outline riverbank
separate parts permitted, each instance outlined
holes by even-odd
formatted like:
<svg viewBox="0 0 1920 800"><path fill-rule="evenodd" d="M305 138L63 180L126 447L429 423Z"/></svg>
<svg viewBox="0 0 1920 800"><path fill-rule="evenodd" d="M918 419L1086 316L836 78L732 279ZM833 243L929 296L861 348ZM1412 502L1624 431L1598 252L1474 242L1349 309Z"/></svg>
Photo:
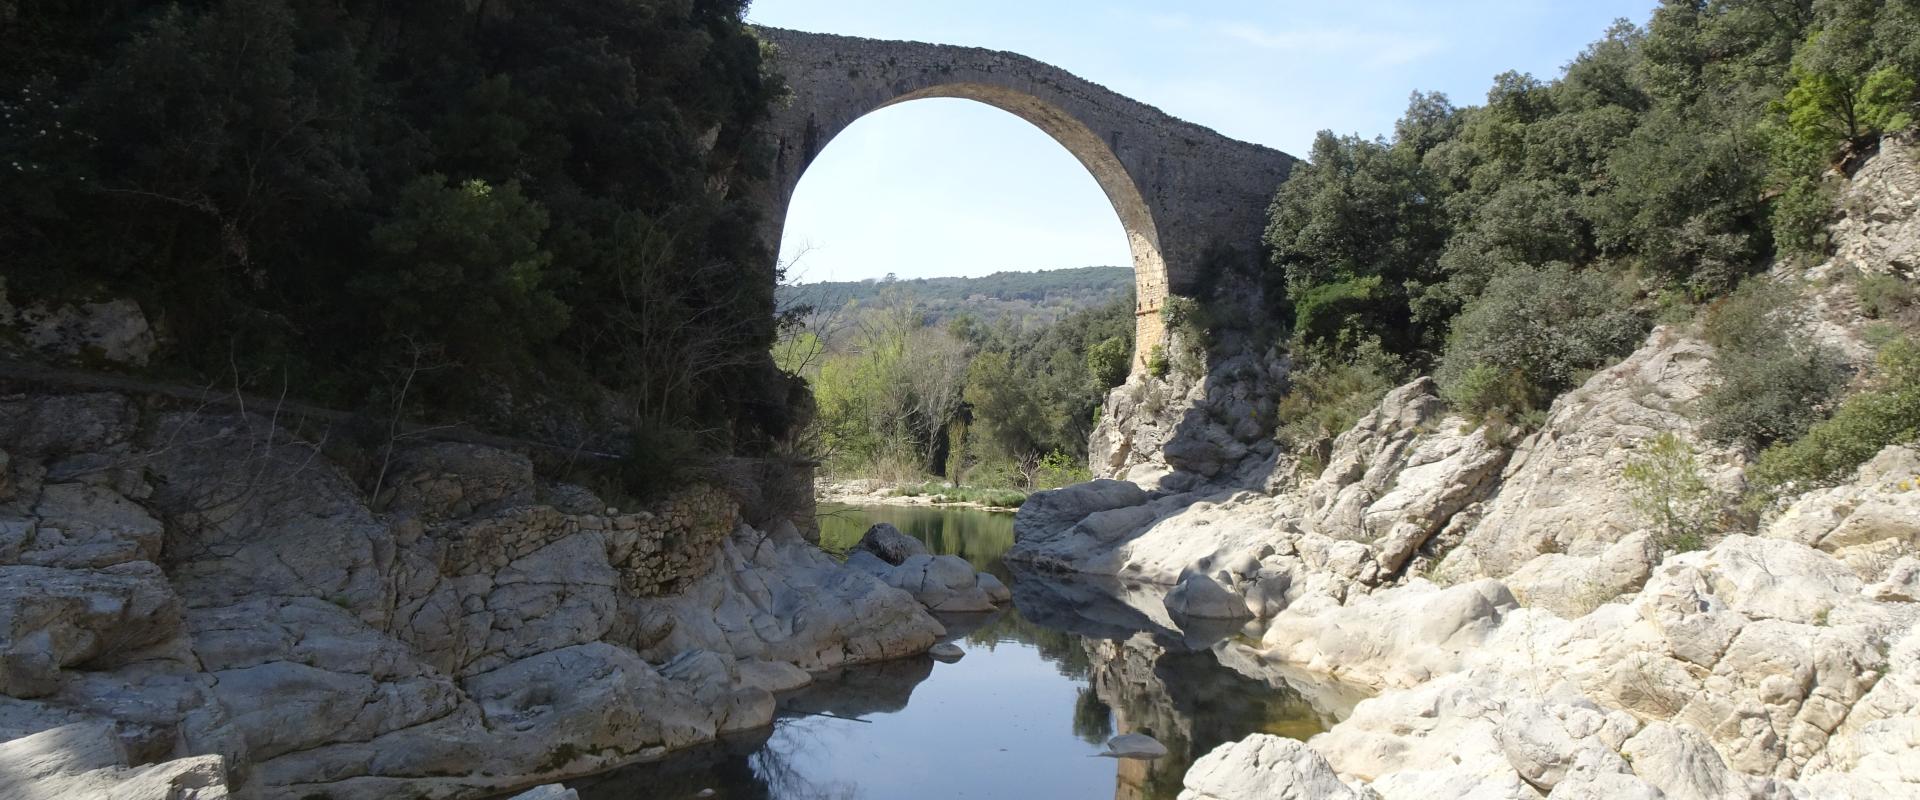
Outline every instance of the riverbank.
<svg viewBox="0 0 1920 800"><path fill-rule="evenodd" d="M214 408L176 407L127 394L22 391L0 397L0 616L12 621L0 634L0 797L100 796L129 781L165 781L259 798L481 797L609 769L771 724L776 692L807 684L813 673L924 653L946 630L910 592L846 565L808 541L780 508L752 515L725 489L693 488L643 508L616 508L584 487L541 476L524 452L465 442L398 441L374 478L346 445L326 447L280 418Z"/></svg>
<svg viewBox="0 0 1920 800"><path fill-rule="evenodd" d="M963 487L928 482L901 483L872 479L822 479L815 482L815 492L818 502L855 506L947 507L976 509L999 512L1015 512L1029 495L1018 490Z"/></svg>

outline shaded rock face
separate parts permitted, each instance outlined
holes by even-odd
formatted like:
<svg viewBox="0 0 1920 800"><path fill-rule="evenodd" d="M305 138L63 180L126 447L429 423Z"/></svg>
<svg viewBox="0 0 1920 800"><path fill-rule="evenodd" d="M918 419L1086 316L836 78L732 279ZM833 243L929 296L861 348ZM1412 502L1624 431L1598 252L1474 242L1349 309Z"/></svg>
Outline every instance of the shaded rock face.
<svg viewBox="0 0 1920 800"><path fill-rule="evenodd" d="M0 327L10 331L18 343L34 355L67 359L86 358L133 366L145 366L156 350L159 342L138 303L122 298L91 302L50 304L40 303L18 307L9 302L4 279L0 279Z"/></svg>
<svg viewBox="0 0 1920 800"><path fill-rule="evenodd" d="M1278 452L1272 437L1276 404L1288 374L1289 362L1281 355L1244 349L1237 355L1214 359L1207 374L1194 376L1175 369L1159 379L1136 370L1126 383L1110 391L1089 442L1090 465L1095 476L1130 481L1150 490L1181 492L1262 487L1273 472Z"/></svg>
<svg viewBox="0 0 1920 800"><path fill-rule="evenodd" d="M314 446L260 416L144 410L117 394L0 397L0 695L0 751L0 766L43 761L33 736L105 725L118 754L43 772L54 796L95 796L114 786L160 786L158 797L289 797L484 796L645 758L771 721L774 692L806 683L805 671L922 652L945 632L909 594L834 561L784 522L762 532L741 523L726 494L694 490L644 510L615 510L580 488L541 484L524 456L469 444L427 444L401 449L366 489Z"/></svg>

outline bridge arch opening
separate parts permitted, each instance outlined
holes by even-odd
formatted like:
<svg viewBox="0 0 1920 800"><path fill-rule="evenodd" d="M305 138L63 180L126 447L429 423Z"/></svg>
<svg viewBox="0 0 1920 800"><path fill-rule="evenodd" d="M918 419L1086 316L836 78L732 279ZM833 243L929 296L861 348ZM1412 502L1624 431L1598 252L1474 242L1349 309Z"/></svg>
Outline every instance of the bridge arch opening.
<svg viewBox="0 0 1920 800"><path fill-rule="evenodd" d="M798 163L782 165L779 172L787 176L787 184L777 187L778 236L775 240L785 261L810 243L787 240L794 233L790 221L802 182L813 168L814 162L844 131L890 109L922 100L967 100L1014 116L1041 132L1073 158L1098 187L1121 229L1135 284L1135 347L1131 359L1132 372L1143 370L1150 351L1164 336L1159 312L1169 292L1168 270L1162 251L1159 226L1141 188L1113 150L1115 146L1083 122L1033 94L1005 86L957 80L895 93L833 119L809 114L797 152L785 152L796 143L784 143L781 160L795 159ZM1086 263L996 264L995 269L1044 269L1096 265L1091 261ZM1005 187L1008 192L1021 192L1021 183Z"/></svg>

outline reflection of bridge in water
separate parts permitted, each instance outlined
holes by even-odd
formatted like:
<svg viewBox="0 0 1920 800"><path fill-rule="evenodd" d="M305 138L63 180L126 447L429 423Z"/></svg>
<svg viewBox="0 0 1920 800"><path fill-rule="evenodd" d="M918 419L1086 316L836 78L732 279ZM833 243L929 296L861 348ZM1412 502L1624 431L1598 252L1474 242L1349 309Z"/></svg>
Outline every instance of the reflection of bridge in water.
<svg viewBox="0 0 1920 800"><path fill-rule="evenodd" d="M999 648L1028 648L1053 667L1056 681L1077 686L1077 699L1047 736L1078 737L1087 753L1116 733L1146 732L1168 745L1169 756L1153 761L1119 760L1114 764L1112 797L1128 800L1174 799L1192 762L1221 744L1260 732L1305 739L1343 717L1358 698L1323 687L1302 685L1260 663L1249 647L1226 636L1232 629L1187 630L1122 598L1146 605L1153 593L1100 582L1012 571L1017 610L948 618L949 638L965 643L971 660L995 659ZM869 720L884 722L889 715L914 713L913 697L943 668L925 656L846 668L819 676L813 686L781 696L778 727L675 755L660 763L635 766L577 784L583 798L695 797L704 789L716 789L721 797L802 800L885 796L863 793L860 784L819 768L832 761L865 757L859 746ZM1023 746L1017 731L954 730L952 747L977 749L983 737L1011 748ZM923 775L930 788L966 780L965 775ZM874 770L915 768L882 760L871 765Z"/></svg>

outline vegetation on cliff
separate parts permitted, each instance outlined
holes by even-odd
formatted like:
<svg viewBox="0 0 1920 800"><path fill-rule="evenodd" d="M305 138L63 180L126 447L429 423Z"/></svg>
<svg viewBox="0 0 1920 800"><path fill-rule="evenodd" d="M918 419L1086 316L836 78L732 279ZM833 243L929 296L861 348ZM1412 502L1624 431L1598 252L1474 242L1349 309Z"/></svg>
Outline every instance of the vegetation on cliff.
<svg viewBox="0 0 1920 800"><path fill-rule="evenodd" d="M1914 123L1920 68L1920 4L1909 0L1666 0L1643 27L1621 20L1549 81L1511 71L1496 77L1483 106L1458 107L1438 93L1416 93L1390 140L1320 133L1310 158L1280 190L1271 208L1269 284L1288 329L1299 372L1322 397L1314 405L1367 407L1402 370L1435 372L1451 404L1467 412L1538 420L1551 399L1630 350L1655 321L1685 319L1780 260L1821 258L1834 212L1834 184L1887 134ZM1730 348L1720 367L1720 388L1706 404L1715 437L1759 447L1791 440L1807 432L1845 381L1834 357L1773 327L1768 338Z"/></svg>
<svg viewBox="0 0 1920 800"><path fill-rule="evenodd" d="M351 407L395 409L562 437L611 421L713 449L762 449L792 426L798 389L766 356L776 334L773 260L759 245L746 195L763 156L755 130L782 87L763 70L760 44L742 23L744 0L370 3L299 0L206 0L197 2L7 3L0 10L0 149L8 153L0 186L0 251L7 252L6 287L15 302L135 297L163 335L163 373Z"/></svg>

